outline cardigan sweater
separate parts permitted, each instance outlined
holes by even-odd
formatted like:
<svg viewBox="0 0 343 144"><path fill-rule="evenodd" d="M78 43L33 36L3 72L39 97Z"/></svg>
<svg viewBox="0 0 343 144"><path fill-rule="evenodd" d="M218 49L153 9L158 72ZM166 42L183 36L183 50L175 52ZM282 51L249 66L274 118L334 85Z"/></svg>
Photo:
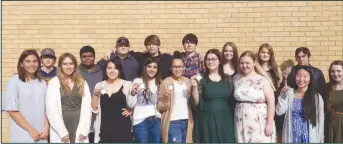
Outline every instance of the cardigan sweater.
<svg viewBox="0 0 343 144"><path fill-rule="evenodd" d="M48 120L50 124L50 142L55 143L62 143L62 138L68 135L69 135L69 133L65 125L63 120L61 102L60 83L58 77L53 77L49 82L49 84L47 88L46 99L46 112ZM82 99L80 117L78 125L76 132L76 136L75 143L88 143L88 136L90 128L91 122L91 96L88 85L86 81L84 81L84 94L82 97ZM78 141L80 135L87 137L83 142Z"/></svg>
<svg viewBox="0 0 343 144"><path fill-rule="evenodd" d="M282 142L285 143L293 143L292 121L292 106L295 95L293 88L291 88L286 92L281 92L279 97L278 98L278 102L276 108L276 114L280 116L285 113L285 118L283 127L282 138ZM312 143L323 143L324 141L324 107L323 100L320 94L318 92L315 96L316 101L315 106L316 104L316 115L317 121L316 126L313 126L309 120L309 142Z"/></svg>

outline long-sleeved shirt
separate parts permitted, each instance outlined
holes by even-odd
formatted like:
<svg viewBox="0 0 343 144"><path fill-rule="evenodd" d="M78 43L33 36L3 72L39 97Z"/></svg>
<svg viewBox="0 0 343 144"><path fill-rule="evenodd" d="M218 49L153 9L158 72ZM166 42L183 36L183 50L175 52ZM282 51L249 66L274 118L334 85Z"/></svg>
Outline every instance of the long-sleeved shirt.
<svg viewBox="0 0 343 144"><path fill-rule="evenodd" d="M170 69L172 58L172 56L168 54L164 53L162 54L159 50L159 55L154 57L158 60L158 61L160 76L161 74L162 79L164 79L169 76L171 75ZM140 66L139 70L139 74L141 77L144 66L144 65L147 59L152 57L149 53L145 53L130 51L129 53L138 60Z"/></svg>
<svg viewBox="0 0 343 144"><path fill-rule="evenodd" d="M146 118L150 117L151 116L155 116L160 118L161 116L160 112L158 111L156 107L157 103L158 86L156 85L155 80L151 80L148 84L149 84L149 86L151 94L150 96L146 93L147 96L146 97L150 97L149 99L145 99L143 94L144 92L145 87L139 88L136 95L134 96L130 95L129 98L130 96L133 100L134 109L133 114L133 125L136 125L142 122ZM138 83L136 84L144 85L142 78L138 78L133 81L133 84Z"/></svg>
<svg viewBox="0 0 343 144"><path fill-rule="evenodd" d="M186 53L182 53L181 55L184 61L185 65L185 70L183 76L188 77L186 78L191 78L192 76L197 74L198 73L202 73L203 71L202 65L203 59L200 54L201 53L196 53L193 55L189 57L187 57Z"/></svg>
<svg viewBox="0 0 343 144"><path fill-rule="evenodd" d="M49 80L56 76L57 72L57 71L56 67L53 67L52 71L48 72L49 73L45 72L42 68L44 67L41 67L40 70L39 69L41 75L47 84L48 84Z"/></svg>
<svg viewBox="0 0 343 144"><path fill-rule="evenodd" d="M93 94L95 85L103 80L103 74L104 74L102 69L99 65L95 65L95 69L93 71L89 71L80 64L79 66L80 72L83 77L88 84L89 86L90 93Z"/></svg>
<svg viewBox="0 0 343 144"><path fill-rule="evenodd" d="M110 59L113 59L118 58L121 62L123 69L124 74L120 74L123 75L125 75L125 79L124 77L122 77L123 79L128 81L132 81L136 78L138 77L139 73L139 64L137 59L130 54L129 54L123 59L119 58L118 54L112 53L110 57ZM100 59L97 64L100 65L103 70L106 70L106 62L104 59Z"/></svg>

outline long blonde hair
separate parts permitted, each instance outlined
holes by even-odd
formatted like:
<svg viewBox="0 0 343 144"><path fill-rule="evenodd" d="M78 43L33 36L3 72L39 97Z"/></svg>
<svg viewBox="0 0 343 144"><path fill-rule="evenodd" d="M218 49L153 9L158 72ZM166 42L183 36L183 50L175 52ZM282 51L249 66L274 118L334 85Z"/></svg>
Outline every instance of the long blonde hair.
<svg viewBox="0 0 343 144"><path fill-rule="evenodd" d="M64 53L59 57L58 62L57 72L57 76L60 82L62 93L63 95L67 95L71 94L72 89L69 87L65 74L62 70L62 65L63 61L67 58L70 58L72 61L74 65L74 71L72 74L71 79L77 86L79 90L79 93L82 97L84 94L84 80L79 71L79 70L76 58L70 53Z"/></svg>
<svg viewBox="0 0 343 144"><path fill-rule="evenodd" d="M241 60L241 58L247 56L253 59L254 64L255 62L255 66L254 68L255 72L261 75L266 78L269 83L274 91L276 91L276 89L273 83L273 82L270 77L267 73L267 72L263 70L259 63L257 61L257 56L251 51L246 51L242 53L239 59L239 63ZM239 67L238 71L241 75L242 73L242 72Z"/></svg>

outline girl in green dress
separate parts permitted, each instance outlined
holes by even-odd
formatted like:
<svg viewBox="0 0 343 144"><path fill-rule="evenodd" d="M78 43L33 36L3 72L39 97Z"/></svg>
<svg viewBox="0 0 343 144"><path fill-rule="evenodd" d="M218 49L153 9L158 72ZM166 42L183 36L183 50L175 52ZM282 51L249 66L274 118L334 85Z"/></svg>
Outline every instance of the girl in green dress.
<svg viewBox="0 0 343 144"><path fill-rule="evenodd" d="M196 112L196 119L193 131L194 136L193 141L196 143L232 143L236 142L235 140L234 125L233 108L235 103L233 97L233 84L231 79L229 75L224 74L220 51L216 49L211 49L206 52L205 58L205 67L206 71L203 78L199 81L197 81L201 78L197 78L194 75L191 80L192 86L192 101L195 106Z"/></svg>
<svg viewBox="0 0 343 144"><path fill-rule="evenodd" d="M331 143L343 143L343 61L339 60L332 62L329 69L329 79L330 81L328 85L329 85L328 94L328 119L329 123L328 132L328 136L327 141Z"/></svg>

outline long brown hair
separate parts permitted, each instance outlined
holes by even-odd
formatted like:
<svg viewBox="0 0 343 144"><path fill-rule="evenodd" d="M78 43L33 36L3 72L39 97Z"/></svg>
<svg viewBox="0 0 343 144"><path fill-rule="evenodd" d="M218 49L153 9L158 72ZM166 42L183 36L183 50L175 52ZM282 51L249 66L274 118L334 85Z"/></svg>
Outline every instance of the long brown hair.
<svg viewBox="0 0 343 144"><path fill-rule="evenodd" d="M38 54L36 50L32 49L26 49L28 50L24 50L21 54L18 61L17 66L17 70L19 77L20 80L24 82L26 82L28 77L26 72L24 68L20 65L23 63L24 59L30 55L32 55L36 57L38 62L38 66L37 69L34 74L35 78L37 78L40 82L42 79L42 78L40 74L39 69L41 66L41 62Z"/></svg>
<svg viewBox="0 0 343 144"><path fill-rule="evenodd" d="M149 77L147 73L147 66L152 63L156 63L157 67L157 71L155 77L154 75L155 79L155 83L158 89L162 81L162 78L160 74L160 65L158 64L158 60L156 58L152 57L150 58L148 58L145 62L142 75L143 82L145 86L145 91L144 89L143 94L144 98L148 104L149 100L148 95L152 93L150 93L151 91L150 92L149 81Z"/></svg>
<svg viewBox="0 0 343 144"><path fill-rule="evenodd" d="M218 58L219 64L218 69L218 73L221 77L222 81L226 83L230 81L231 81L231 77L225 74L223 69L222 56L221 52L217 49L211 49L207 51L205 55L205 60L209 54L213 54L217 56ZM206 63L205 64L205 71L204 75L206 80L209 80L209 70Z"/></svg>
<svg viewBox="0 0 343 144"><path fill-rule="evenodd" d="M239 61L240 61L242 57L248 56L248 57L252 58L253 62L255 63L255 67L254 68L255 72L261 75L266 78L269 83L274 91L276 90L276 89L270 77L267 73L267 72L262 69L260 65L257 61L256 55L251 51L246 51L242 53L239 59ZM239 69L241 68L237 69L240 71L238 71L241 75L242 73L243 72Z"/></svg>
<svg viewBox="0 0 343 144"><path fill-rule="evenodd" d="M270 65L272 70L273 70L275 77L276 75L275 83L275 87L277 87L277 85L281 79L280 76L278 69L279 66L277 65L274 54L273 48L269 43L265 43L263 44L259 47L258 54L258 59L257 59L259 64L261 65L263 62L263 60L261 59L259 55L263 48L266 48L267 49L270 56L270 58L267 63L269 64L267 65ZM271 76L270 77L273 79Z"/></svg>
<svg viewBox="0 0 343 144"><path fill-rule="evenodd" d="M238 66L238 54L237 45L236 47L235 43L231 42L226 42L228 43L225 43L222 49L222 62L223 66L227 61L225 58L224 53L225 48L228 46L232 47L233 53L233 57L231 61L230 61L234 68L235 72L237 72Z"/></svg>
<svg viewBox="0 0 343 144"><path fill-rule="evenodd" d="M67 95L71 94L72 89L69 87L65 74L62 69L62 65L63 61L67 58L70 58L72 61L74 65L74 71L71 76L71 80L76 84L79 90L79 93L82 97L84 94L84 80L79 71L78 65L75 56L70 53L64 53L59 57L58 62L57 72L57 76L60 82L62 93L63 95Z"/></svg>
<svg viewBox="0 0 343 144"><path fill-rule="evenodd" d="M333 65L338 65L342 66L343 69L343 61L341 60L335 60L337 61L333 61L330 65L328 75L329 73L329 80L327 92L328 100L327 98L327 103L328 103L327 107L329 111L329 114L331 118L335 118L336 117L335 112L336 111L332 106L332 95L335 90L334 87L335 84L337 83L333 78L330 71Z"/></svg>

